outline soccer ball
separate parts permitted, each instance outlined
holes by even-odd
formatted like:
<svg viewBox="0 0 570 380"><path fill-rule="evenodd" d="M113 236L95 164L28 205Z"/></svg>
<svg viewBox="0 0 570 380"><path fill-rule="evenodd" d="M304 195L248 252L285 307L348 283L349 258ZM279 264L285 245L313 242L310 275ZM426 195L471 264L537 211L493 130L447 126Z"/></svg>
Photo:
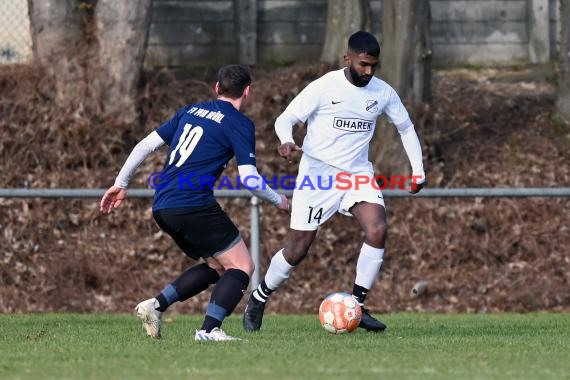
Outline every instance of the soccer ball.
<svg viewBox="0 0 570 380"><path fill-rule="evenodd" d="M342 292L337 292L329 295L324 299L319 308L319 319L324 329L329 332L335 334L340 334L354 331L360 323L362 310L360 306L349 293Z"/></svg>

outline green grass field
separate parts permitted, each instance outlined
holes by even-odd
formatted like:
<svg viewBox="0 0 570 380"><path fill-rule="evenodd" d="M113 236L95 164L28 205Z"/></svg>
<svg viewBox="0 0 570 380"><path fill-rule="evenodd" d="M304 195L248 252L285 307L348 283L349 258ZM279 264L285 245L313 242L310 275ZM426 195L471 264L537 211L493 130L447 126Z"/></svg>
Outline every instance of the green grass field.
<svg viewBox="0 0 570 380"><path fill-rule="evenodd" d="M478 379L570 379L570 314L468 315L392 314L383 316L390 329L381 335L358 330L352 334L332 335L321 329L316 316L267 316L262 331L253 335L242 332L240 316L231 316L223 327L231 335L245 337L248 341L218 342L194 342L194 331L201 323L201 316L169 316L163 330L163 339L157 341L146 337L139 322L133 315L78 315L72 314L0 315L0 379L206 379Z"/></svg>

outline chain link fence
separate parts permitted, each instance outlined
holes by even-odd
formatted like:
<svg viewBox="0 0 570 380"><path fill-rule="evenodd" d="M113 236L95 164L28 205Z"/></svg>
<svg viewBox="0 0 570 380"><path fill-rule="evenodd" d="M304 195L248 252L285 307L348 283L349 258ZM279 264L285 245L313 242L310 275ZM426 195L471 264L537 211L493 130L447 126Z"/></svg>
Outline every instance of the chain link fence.
<svg viewBox="0 0 570 380"><path fill-rule="evenodd" d="M32 61L32 46L28 8L28 0L0 0L0 64L5 64L26 63Z"/></svg>

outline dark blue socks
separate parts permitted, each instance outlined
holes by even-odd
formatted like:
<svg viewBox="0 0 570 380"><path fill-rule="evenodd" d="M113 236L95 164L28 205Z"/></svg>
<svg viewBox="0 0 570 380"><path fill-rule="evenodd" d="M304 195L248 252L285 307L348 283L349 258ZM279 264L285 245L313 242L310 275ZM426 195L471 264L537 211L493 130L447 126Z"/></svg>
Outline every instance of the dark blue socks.
<svg viewBox="0 0 570 380"><path fill-rule="evenodd" d="M209 267L206 263L201 263L203 264L196 265L188 269L175 280L164 288L156 298L160 305L156 310L163 312L172 304L178 301L182 302L205 290L212 284L216 283L220 278L217 272L213 269Z"/></svg>
<svg viewBox="0 0 570 380"><path fill-rule="evenodd" d="M243 296L248 286L250 278L244 271L237 269L228 269L223 275L217 283L212 292L212 296L208 305L204 322L201 329L209 332L216 327L220 327L225 317L229 316L233 311Z"/></svg>

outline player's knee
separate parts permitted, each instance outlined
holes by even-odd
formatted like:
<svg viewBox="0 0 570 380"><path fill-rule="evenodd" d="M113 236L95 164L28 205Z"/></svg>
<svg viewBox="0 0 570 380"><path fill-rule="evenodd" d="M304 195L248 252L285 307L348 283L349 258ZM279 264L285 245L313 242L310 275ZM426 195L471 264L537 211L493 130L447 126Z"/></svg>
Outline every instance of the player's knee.
<svg viewBox="0 0 570 380"><path fill-rule="evenodd" d="M365 230L366 241L372 245L378 247L382 247L386 239L388 231L388 225L385 223L379 223L367 227Z"/></svg>
<svg viewBox="0 0 570 380"><path fill-rule="evenodd" d="M231 269L238 269L244 272L250 277L251 277L254 271L255 267L255 265L249 256L248 259L241 260L233 263L225 268L226 270Z"/></svg>
<svg viewBox="0 0 570 380"><path fill-rule="evenodd" d="M300 245L292 245L294 246L285 247L284 252L283 250L283 255L285 259L290 265L295 266L299 264L307 255L308 251L308 247Z"/></svg>
<svg viewBox="0 0 570 380"><path fill-rule="evenodd" d="M307 255L310 247L316 235L315 233L298 233L288 237L287 243L283 251L283 255L285 259L290 265L295 266L299 264Z"/></svg>
<svg viewBox="0 0 570 380"><path fill-rule="evenodd" d="M237 269L243 271L251 277L253 273L255 266L247 248L243 242L230 249L219 256L216 257L216 261L220 263L226 271L230 269Z"/></svg>
<svg viewBox="0 0 570 380"><path fill-rule="evenodd" d="M250 259L250 261L246 266L244 269L241 269L246 273L247 273L250 279L255 269L255 264Z"/></svg>

